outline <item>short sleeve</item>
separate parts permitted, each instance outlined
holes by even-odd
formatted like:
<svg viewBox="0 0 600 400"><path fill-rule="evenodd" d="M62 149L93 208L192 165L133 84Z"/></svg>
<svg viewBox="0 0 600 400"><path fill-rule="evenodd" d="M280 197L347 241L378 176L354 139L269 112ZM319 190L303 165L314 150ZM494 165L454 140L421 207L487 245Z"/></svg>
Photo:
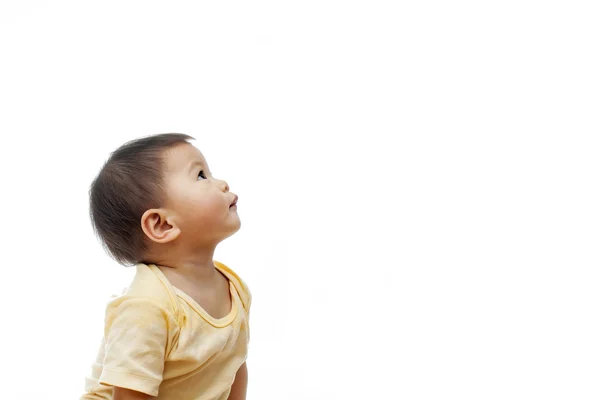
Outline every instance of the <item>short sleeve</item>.
<svg viewBox="0 0 600 400"><path fill-rule="evenodd" d="M169 314L156 303L149 299L120 297L109 304L107 308L105 322L105 355L99 383L110 386L117 386L141 392L153 396L158 396L158 389L161 384L170 325Z"/></svg>

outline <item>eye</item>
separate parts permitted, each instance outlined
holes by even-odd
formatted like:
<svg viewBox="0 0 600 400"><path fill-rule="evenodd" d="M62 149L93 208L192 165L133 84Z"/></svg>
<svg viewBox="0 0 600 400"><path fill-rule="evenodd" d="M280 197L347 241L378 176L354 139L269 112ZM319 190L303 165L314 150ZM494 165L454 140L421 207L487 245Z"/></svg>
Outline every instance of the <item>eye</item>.
<svg viewBox="0 0 600 400"><path fill-rule="evenodd" d="M198 173L198 178L202 177L203 179L207 179L206 175L205 175L203 170L200 170L199 175Z"/></svg>

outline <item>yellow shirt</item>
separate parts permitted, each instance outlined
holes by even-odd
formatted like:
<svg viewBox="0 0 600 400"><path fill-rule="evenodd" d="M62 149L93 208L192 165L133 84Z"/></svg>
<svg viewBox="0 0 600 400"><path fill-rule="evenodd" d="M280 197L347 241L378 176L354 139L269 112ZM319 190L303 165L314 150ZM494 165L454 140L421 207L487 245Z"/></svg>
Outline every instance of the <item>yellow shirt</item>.
<svg viewBox="0 0 600 400"><path fill-rule="evenodd" d="M86 378L85 393L80 400L112 399L112 386L118 386L149 394L157 399L182 400L226 400L238 369L246 361L249 338L249 310L252 297L247 286L236 274L223 264L214 261L215 267L229 279L232 308L228 315L219 319L212 318L197 302L180 290L171 285L160 269L154 265L137 264L135 278L121 296L113 298L107 306L104 337L90 376Z"/></svg>

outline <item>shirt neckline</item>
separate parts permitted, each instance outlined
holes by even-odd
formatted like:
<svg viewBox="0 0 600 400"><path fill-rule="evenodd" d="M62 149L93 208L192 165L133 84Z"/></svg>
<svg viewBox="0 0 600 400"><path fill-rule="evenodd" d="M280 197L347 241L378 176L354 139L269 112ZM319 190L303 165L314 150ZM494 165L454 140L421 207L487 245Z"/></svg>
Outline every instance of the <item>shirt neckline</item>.
<svg viewBox="0 0 600 400"><path fill-rule="evenodd" d="M235 288L230 278L226 272L219 267L218 263L213 262L213 264L217 270L223 274L228 279L231 304L231 308L228 314L221 318L215 318L212 316L190 296L178 288L172 285L164 273L154 264L148 265L149 267L174 295L182 299L198 314L206 321L215 327L220 328L227 326L232 323L237 316L238 310L237 302L235 300Z"/></svg>

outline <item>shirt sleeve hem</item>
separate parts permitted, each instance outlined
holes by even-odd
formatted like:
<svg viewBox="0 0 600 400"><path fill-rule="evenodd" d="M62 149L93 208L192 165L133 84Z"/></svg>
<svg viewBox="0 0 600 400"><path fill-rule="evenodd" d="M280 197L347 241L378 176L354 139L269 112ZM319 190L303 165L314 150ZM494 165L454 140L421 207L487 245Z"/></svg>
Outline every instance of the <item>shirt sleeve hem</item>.
<svg viewBox="0 0 600 400"><path fill-rule="evenodd" d="M108 369L104 368L99 379L99 383L110 386L116 386L140 392L153 396L157 396L159 387L161 382L160 380L138 375L125 370Z"/></svg>

